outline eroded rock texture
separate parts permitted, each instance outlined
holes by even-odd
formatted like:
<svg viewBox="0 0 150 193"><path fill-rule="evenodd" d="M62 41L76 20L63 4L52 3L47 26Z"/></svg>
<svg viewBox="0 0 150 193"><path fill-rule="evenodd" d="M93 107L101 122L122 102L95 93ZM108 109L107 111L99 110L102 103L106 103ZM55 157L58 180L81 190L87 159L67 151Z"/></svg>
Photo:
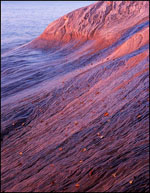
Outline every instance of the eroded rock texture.
<svg viewBox="0 0 150 193"><path fill-rule="evenodd" d="M89 192L149 192L149 186L149 98L149 25L149 1L100 1L88 6L71 12L50 24L40 36L27 45L29 48L51 50L53 56L61 56L54 61L59 67L57 73L63 72L63 76L49 83L51 86L43 93L40 91L36 97L27 97L15 104L3 105L3 111L9 107L13 111L8 115L3 112L3 124L12 116L12 120L16 114L16 123L10 122L6 129L6 123L2 128L3 139L2 144L2 158L1 162L2 168L1 172L2 180L2 191L13 192ZM17 115L18 111L24 115L22 120L17 119Z"/></svg>

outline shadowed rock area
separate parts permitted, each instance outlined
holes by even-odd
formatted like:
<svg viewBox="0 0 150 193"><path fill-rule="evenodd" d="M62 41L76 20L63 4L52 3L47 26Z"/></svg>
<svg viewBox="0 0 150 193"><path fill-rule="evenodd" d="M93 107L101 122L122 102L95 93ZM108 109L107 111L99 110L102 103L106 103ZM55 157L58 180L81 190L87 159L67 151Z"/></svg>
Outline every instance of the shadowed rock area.
<svg viewBox="0 0 150 193"><path fill-rule="evenodd" d="M1 132L2 136L1 161L1 190L5 192L149 192L149 1L99 1L89 6L81 8L69 13L50 24L41 35L31 42L18 49L41 50L48 51L53 59L51 62L57 66L54 71L49 73L47 79L48 83L42 85L36 90L34 90L34 95L24 95L18 99L12 97L12 102L8 104L2 103L2 128ZM9 92L13 92L10 87ZM7 110L9 107L9 114Z"/></svg>

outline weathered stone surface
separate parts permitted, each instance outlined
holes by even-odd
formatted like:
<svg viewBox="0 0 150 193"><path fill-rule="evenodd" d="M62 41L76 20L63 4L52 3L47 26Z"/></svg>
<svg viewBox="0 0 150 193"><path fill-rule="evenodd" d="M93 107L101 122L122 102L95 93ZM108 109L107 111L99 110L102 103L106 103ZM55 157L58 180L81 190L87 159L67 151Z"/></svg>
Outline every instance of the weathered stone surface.
<svg viewBox="0 0 150 193"><path fill-rule="evenodd" d="M148 25L149 11L149 3L146 1L115 1L111 2L105 1L101 1L87 7L76 10L62 17L49 25L43 33L39 37L27 45L31 48L36 48L49 49L53 50L52 55L56 53L61 53L65 57L58 63L66 74L59 79L52 81L46 92L33 97L29 97L15 104L3 105L3 113L8 108L13 111L8 115L3 114L3 120L14 114L19 108L21 113L28 112L24 116L24 123L18 121L12 124L13 131L9 133L9 129L2 128L3 134L1 167L2 191L11 192L106 192L149 192L149 186L149 74L149 29Z"/></svg>
<svg viewBox="0 0 150 193"><path fill-rule="evenodd" d="M85 41L91 39L97 40L98 44L102 44L106 47L110 45L116 41L128 30L132 27L141 23L147 20L149 16L148 17L149 7L149 2L147 1L106 1L100 1L86 7L78 9L70 13L69 13L55 21L50 24L40 36L36 40L32 42L32 46L43 47L50 47L55 45L60 45L60 43L69 42L75 40Z"/></svg>

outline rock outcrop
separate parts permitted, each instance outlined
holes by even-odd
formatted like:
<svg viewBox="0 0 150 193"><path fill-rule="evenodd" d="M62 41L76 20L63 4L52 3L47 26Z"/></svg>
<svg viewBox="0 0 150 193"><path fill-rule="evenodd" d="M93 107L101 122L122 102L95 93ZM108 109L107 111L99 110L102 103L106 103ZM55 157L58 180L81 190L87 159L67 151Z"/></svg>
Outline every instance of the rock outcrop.
<svg viewBox="0 0 150 193"><path fill-rule="evenodd" d="M2 191L9 192L149 192L149 76L149 1L100 1L67 14L50 24L40 36L26 46L35 49L49 49L52 62L46 65L58 66L53 71L49 73L50 78L56 73L59 78L53 79L49 82L49 86L45 92L40 90L35 94L24 98L18 102L10 104L4 105L2 109L3 113L4 131L4 138L2 144ZM16 123L7 122L15 118ZM16 120L19 116L24 117L20 120ZM9 114L7 114L7 108L11 109Z"/></svg>
<svg viewBox="0 0 150 193"><path fill-rule="evenodd" d="M67 14L48 25L48 26L45 30L37 39L32 42L33 47L43 48L52 47L56 44L56 45L60 45L64 43L76 40L83 42L87 40L96 40L97 45L102 49L113 44L115 42L121 38L123 34L128 32L134 25L139 25L145 21L147 21L149 17L148 13L149 13L149 1L99 1L89 6L82 8L76 10L72 12Z"/></svg>

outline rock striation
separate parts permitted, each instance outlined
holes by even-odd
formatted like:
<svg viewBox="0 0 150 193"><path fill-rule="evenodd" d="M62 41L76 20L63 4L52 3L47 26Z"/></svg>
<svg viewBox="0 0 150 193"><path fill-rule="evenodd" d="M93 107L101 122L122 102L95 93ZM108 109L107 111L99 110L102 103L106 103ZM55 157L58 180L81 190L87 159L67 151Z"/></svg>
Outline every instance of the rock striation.
<svg viewBox="0 0 150 193"><path fill-rule="evenodd" d="M99 1L89 6L81 8L69 13L50 24L41 35L27 45L26 48L48 50L52 61L46 65L52 65L57 68L49 72L50 79L56 73L59 78L50 80L48 89L41 92L40 87L36 94L34 89L33 91L34 95L26 96L21 100L11 104L3 105L2 109L3 115L3 123L2 128L3 134L1 167L2 191L9 192L149 192L149 76L149 1ZM15 123L9 122L15 118ZM7 111L8 107L10 110L8 115ZM21 117L20 121L17 115Z"/></svg>

